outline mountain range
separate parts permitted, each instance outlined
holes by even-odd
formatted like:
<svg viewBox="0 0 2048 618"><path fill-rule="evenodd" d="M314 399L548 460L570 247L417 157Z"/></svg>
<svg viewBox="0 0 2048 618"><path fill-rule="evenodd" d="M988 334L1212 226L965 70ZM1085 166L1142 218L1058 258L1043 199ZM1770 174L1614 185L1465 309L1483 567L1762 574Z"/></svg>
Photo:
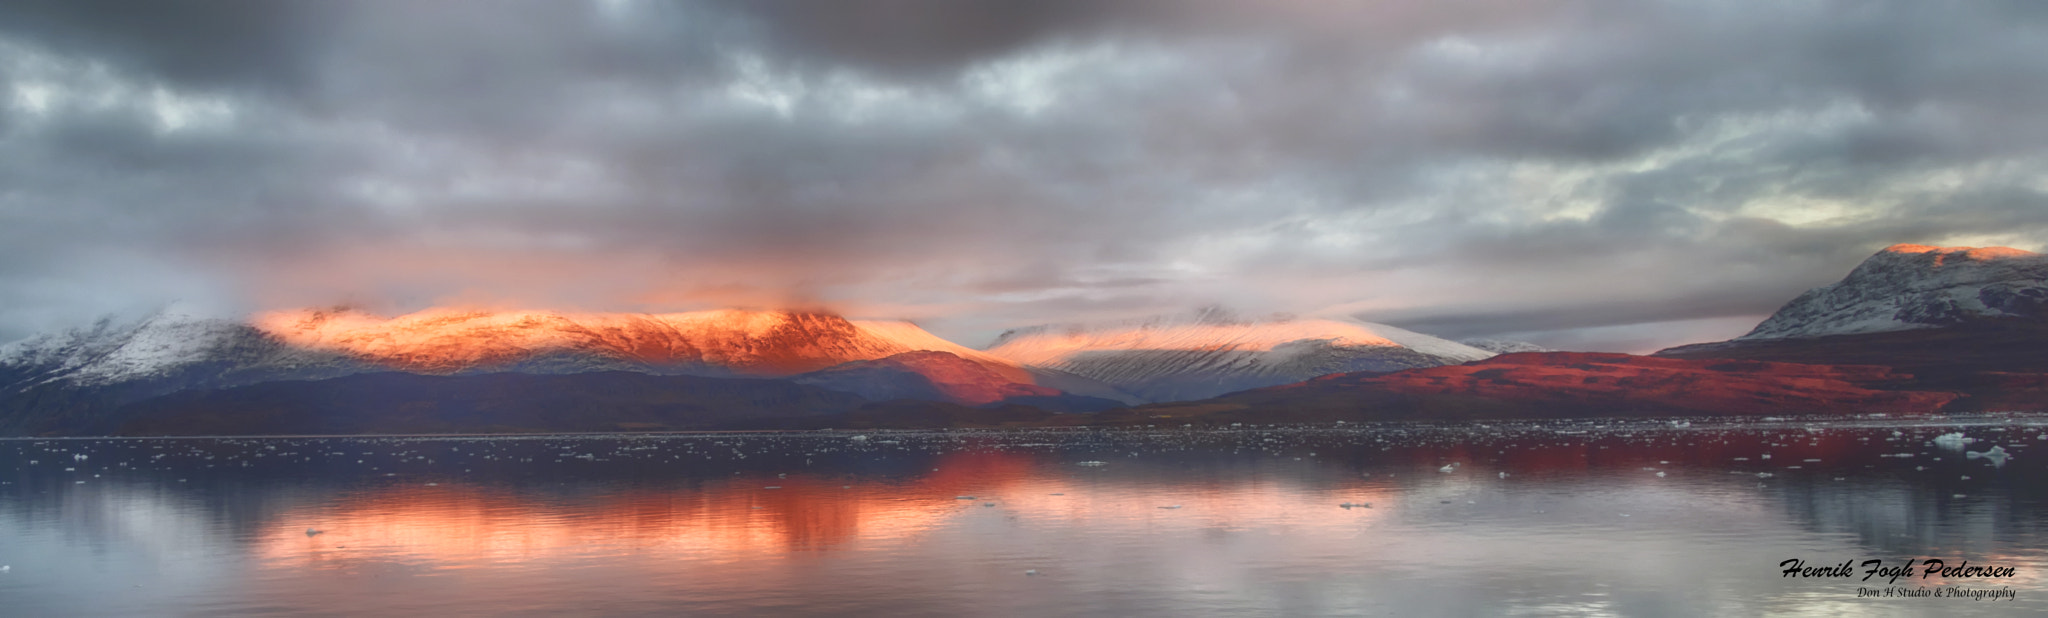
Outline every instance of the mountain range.
<svg viewBox="0 0 2048 618"><path fill-rule="evenodd" d="M442 409L451 401L488 402L520 380L575 392L577 383L604 381L672 406L722 406L720 414L645 414L619 397L583 398L584 418L619 418L620 427L688 428L764 419L848 412L867 404L913 401L973 408L1019 406L1060 413L1088 412L1292 382L1336 371L1434 366L1487 357L1491 353L1390 327L1337 321L1216 322L1216 316L1154 319L1135 329L1165 337L1151 351L1104 343L1102 352L1144 357L1106 373L1097 362L1046 362L1016 344L977 351L940 338L906 321L852 320L821 312L727 310L671 314L611 314L433 309L389 318L347 308L272 312L241 320L203 318L173 308L127 324L105 319L89 328L31 338L0 348L0 434L26 435L201 430L237 433L222 410L264 410L233 417L278 431L277 415L336 418L357 407L366 418L398 403ZM300 427L308 433L362 427L545 429L589 425L564 421L484 422L468 409L446 412L471 421L313 424ZM384 390L415 394L406 402L390 401ZM484 407L503 411L523 404L507 400ZM792 397L808 398L809 407L782 405ZM614 374L698 379L641 380ZM813 390L853 396L849 401L815 394ZM689 392L716 394L690 404ZM1035 340L1012 333L1007 344ZM1373 333L1396 332L1400 342ZM805 387L801 397L786 387Z"/></svg>
<svg viewBox="0 0 2048 618"><path fill-rule="evenodd" d="M1338 373L1298 383L1224 395L1210 400L1157 405L1121 414L1112 412L1097 422L1213 422L1530 417L1842 414L1921 414L1968 411L2048 409L2048 290L2048 256L2012 249L1896 245L1875 253L1840 282L1820 287L1794 298L1747 334L1732 340L1675 347L1646 356L1565 352L1510 353L1466 364L1386 373Z"/></svg>
<svg viewBox="0 0 2048 618"><path fill-rule="evenodd" d="M1946 248L1898 244L1873 255L1841 281L1799 295L1749 333L1729 341L1676 347L1648 356L1554 352L1511 340L1450 341L1393 327L1347 319L1236 316L1217 310L1108 323L1047 325L1011 330L982 351L960 346L904 321L851 319L823 312L727 310L668 314L575 313L441 308L390 317L345 308L264 313L240 320L204 318L173 308L131 323L106 318L91 326L0 346L0 435L347 433L494 431L587 431L770 427L1074 424L1551 416L1928 412L2043 407L2048 395L2048 256L2004 248Z"/></svg>

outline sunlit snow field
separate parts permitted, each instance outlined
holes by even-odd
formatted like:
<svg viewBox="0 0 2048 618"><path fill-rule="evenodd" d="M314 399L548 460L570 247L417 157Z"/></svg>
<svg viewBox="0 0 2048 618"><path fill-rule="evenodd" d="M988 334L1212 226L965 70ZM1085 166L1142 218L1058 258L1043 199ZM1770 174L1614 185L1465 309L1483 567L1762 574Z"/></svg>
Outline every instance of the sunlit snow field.
<svg viewBox="0 0 2048 618"><path fill-rule="evenodd" d="M212 439L0 440L0 615L1073 615L2040 615L2048 605L2048 416L1992 416L1940 419L1605 421L1194 429L736 433L637 435ZM2015 600L1858 597L1858 588L1886 589L1882 578L1782 578L1779 562L1797 558L1812 565L1933 558L2016 569L2011 579L1901 579L1891 587L2014 590Z"/></svg>

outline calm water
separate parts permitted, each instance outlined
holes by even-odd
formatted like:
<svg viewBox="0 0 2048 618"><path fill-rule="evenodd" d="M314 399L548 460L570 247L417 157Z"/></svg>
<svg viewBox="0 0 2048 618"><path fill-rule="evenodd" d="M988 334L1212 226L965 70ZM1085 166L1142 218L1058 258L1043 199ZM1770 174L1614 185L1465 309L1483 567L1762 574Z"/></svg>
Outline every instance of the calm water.
<svg viewBox="0 0 2048 618"><path fill-rule="evenodd" d="M1497 423L1485 425L991 432L830 432L617 436L68 440L0 440L0 615L997 615L2016 615L2048 613L2048 416L1959 419L1720 423ZM2014 567L2015 578L1899 579L1897 588L2012 590L2015 599L1858 598L1858 587L1885 589L1882 578L1781 578L1778 563L1798 557L1817 567L1873 559ZM2014 455L2002 465L1966 454L1996 445ZM1956 449L1932 441L1953 431L1978 440Z"/></svg>

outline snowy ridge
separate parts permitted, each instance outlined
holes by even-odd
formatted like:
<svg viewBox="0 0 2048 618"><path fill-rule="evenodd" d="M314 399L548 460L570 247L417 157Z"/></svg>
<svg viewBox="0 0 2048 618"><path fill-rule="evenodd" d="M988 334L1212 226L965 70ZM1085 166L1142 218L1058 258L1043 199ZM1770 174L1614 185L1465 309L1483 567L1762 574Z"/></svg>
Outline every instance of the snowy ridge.
<svg viewBox="0 0 2048 618"><path fill-rule="evenodd" d="M1356 371L1386 371L1466 362L1494 356L1489 351L1381 324L1323 319L1239 321L1200 316L1192 319L1155 318L1091 326L1045 326L1006 332L987 352L1031 367L1058 370L1102 381L1152 401L1198 399L1244 389L1295 382L1327 374Z"/></svg>
<svg viewBox="0 0 2048 618"><path fill-rule="evenodd" d="M1738 341L1899 331L1951 325L1978 318L2048 318L2048 256L2010 248L1935 247L1903 244L1889 247L1867 259L1840 282L1810 290L1793 300Z"/></svg>
<svg viewBox="0 0 2048 618"><path fill-rule="evenodd" d="M235 321L203 318L172 309L139 320L124 322L107 317L90 327L32 338L0 348L0 435L49 430L52 422L89 423L96 412L127 402L189 389L238 386L266 381L324 379L374 369L335 354L287 347L249 326Z"/></svg>
<svg viewBox="0 0 2048 618"><path fill-rule="evenodd" d="M248 326L230 320L203 318L171 308L127 324L105 317L90 328L39 336L0 348L0 370L17 377L4 387L17 389L60 380L78 386L102 385L170 377L200 363L234 365L245 372L255 370L289 370L300 367L333 364L338 360L329 355L286 350L272 344Z"/></svg>
<svg viewBox="0 0 2048 618"><path fill-rule="evenodd" d="M83 382L98 383L117 381L161 372L164 368L202 361L208 357L219 344L237 335L238 325L230 321L209 319L183 319L187 316L158 314L129 332L121 344L98 358L91 364L80 367L74 378Z"/></svg>

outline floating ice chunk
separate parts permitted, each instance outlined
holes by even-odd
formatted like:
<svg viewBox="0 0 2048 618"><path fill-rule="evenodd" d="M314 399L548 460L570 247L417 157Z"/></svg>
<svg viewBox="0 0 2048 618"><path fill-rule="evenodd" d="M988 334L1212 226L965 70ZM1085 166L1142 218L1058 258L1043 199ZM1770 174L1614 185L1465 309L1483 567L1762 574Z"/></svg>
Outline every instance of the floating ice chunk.
<svg viewBox="0 0 2048 618"><path fill-rule="evenodd" d="M1105 466L1107 462L1099 461L1085 461L1081 462L1078 462L1077 465L1094 467L1099 466Z"/></svg>
<svg viewBox="0 0 2048 618"><path fill-rule="evenodd" d="M1667 477L1666 472L1660 471L1656 473L1656 476L1662 478Z"/></svg>
<svg viewBox="0 0 2048 618"><path fill-rule="evenodd" d="M1342 508L1348 509L1357 508L1372 508L1370 503L1358 503L1346 502L1339 505Z"/></svg>
<svg viewBox="0 0 2048 618"><path fill-rule="evenodd" d="M1449 473L1454 472L1455 468L1454 464L1450 465L1445 465L1438 470L1443 473Z"/></svg>
<svg viewBox="0 0 2048 618"><path fill-rule="evenodd" d="M963 495L959 496L956 496L955 500L975 500L977 496L967 495Z"/></svg>
<svg viewBox="0 0 2048 618"><path fill-rule="evenodd" d="M1040 573L1035 569L1028 569L1023 573L1028 576L1036 576Z"/></svg>
<svg viewBox="0 0 2048 618"><path fill-rule="evenodd" d="M324 531L309 527L305 532L306 536L310 537L325 533Z"/></svg>
<svg viewBox="0 0 2048 618"><path fill-rule="evenodd" d="M1965 437L1961 432L1955 432L1941 435L1933 439L1933 443L1938 446L1951 449L1962 449L1966 445L1977 440Z"/></svg>
<svg viewBox="0 0 2048 618"><path fill-rule="evenodd" d="M1503 471L1498 473L1498 477L1503 479L1508 477L1509 473Z"/></svg>
<svg viewBox="0 0 2048 618"><path fill-rule="evenodd" d="M1966 451L1966 458L1971 459L1977 459L1981 458L1989 461L1995 466L2002 466L2011 455L2006 452L2002 446L1994 446L1984 452Z"/></svg>
<svg viewBox="0 0 2048 618"><path fill-rule="evenodd" d="M1161 506L1157 508L1164 509L1180 509L1184 505L1177 505Z"/></svg>
<svg viewBox="0 0 2048 618"><path fill-rule="evenodd" d="M992 502L987 502L983 503L984 508L985 507L992 507L996 506L996 503Z"/></svg>

